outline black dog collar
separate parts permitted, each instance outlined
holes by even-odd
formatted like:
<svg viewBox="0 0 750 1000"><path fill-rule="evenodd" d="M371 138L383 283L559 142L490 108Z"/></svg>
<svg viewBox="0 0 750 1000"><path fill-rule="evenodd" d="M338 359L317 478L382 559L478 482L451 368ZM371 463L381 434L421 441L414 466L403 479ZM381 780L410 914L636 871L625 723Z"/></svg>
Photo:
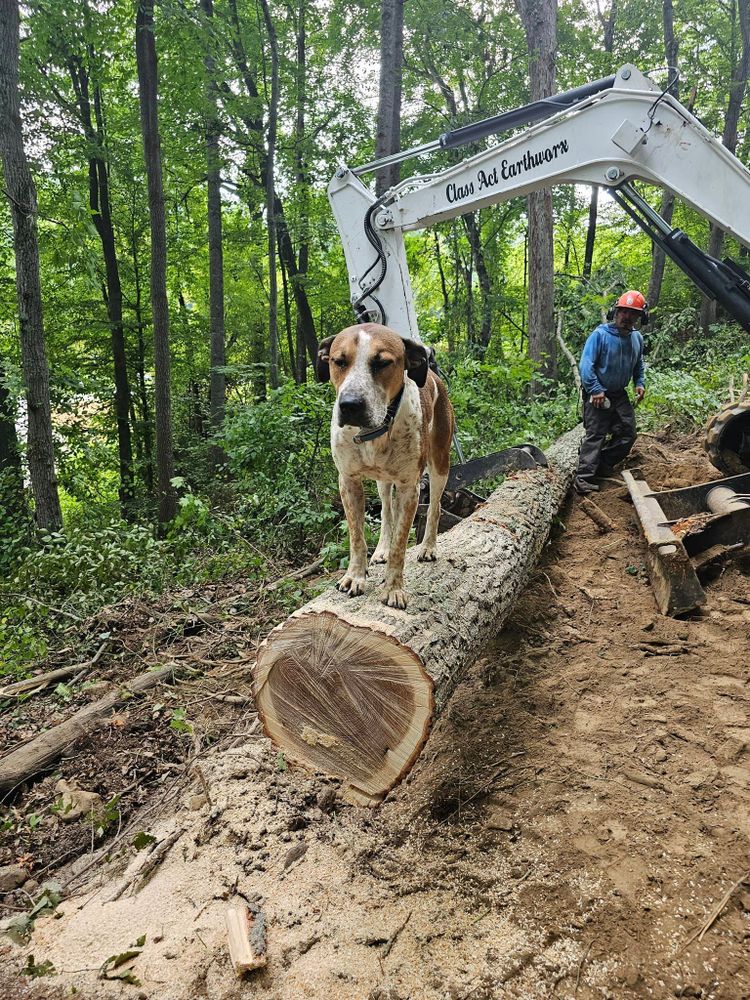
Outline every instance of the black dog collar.
<svg viewBox="0 0 750 1000"><path fill-rule="evenodd" d="M354 443L361 444L373 440L383 435L389 431L399 408L402 398L404 390L403 385L398 394L388 407L385 419L383 423L375 429L355 435L353 439Z"/></svg>

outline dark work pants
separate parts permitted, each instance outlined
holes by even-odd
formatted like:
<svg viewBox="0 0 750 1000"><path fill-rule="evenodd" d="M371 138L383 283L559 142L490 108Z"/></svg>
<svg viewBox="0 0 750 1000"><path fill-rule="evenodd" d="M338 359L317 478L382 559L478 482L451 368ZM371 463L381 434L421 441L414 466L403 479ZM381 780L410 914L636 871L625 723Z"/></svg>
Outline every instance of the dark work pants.
<svg viewBox="0 0 750 1000"><path fill-rule="evenodd" d="M606 393L611 405L608 409L595 407L585 396L583 418L585 435L580 447L577 479L590 480L596 476L600 465L613 466L624 459L630 451L636 439L636 429L634 408L625 390L617 390Z"/></svg>

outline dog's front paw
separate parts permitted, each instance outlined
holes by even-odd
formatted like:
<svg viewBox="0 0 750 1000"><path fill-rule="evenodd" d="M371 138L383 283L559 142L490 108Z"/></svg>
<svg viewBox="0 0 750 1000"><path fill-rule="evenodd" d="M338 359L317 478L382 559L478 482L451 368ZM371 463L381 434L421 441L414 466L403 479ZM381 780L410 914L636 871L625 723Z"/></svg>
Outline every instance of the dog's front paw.
<svg viewBox="0 0 750 1000"><path fill-rule="evenodd" d="M378 546L370 559L370 565L384 564L387 563L389 554L387 549L382 549Z"/></svg>
<svg viewBox="0 0 750 1000"><path fill-rule="evenodd" d="M394 608L405 609L408 602L408 598L406 592L401 589L389 589L383 602L388 606Z"/></svg>
<svg viewBox="0 0 750 1000"><path fill-rule="evenodd" d="M417 560L420 562L433 562L437 560L437 556L436 547L433 545L429 545L423 544L419 549L417 555Z"/></svg>
<svg viewBox="0 0 750 1000"><path fill-rule="evenodd" d="M355 597L363 594L365 590L365 576L355 575L348 573L338 582L337 586L338 590L344 593L347 593L349 597Z"/></svg>

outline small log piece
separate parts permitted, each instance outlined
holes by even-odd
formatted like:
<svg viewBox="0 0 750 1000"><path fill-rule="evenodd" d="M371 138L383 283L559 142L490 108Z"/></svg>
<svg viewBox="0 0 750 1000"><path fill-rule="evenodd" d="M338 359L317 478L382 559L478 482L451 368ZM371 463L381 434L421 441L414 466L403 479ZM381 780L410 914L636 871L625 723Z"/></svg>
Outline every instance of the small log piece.
<svg viewBox="0 0 750 1000"><path fill-rule="evenodd" d="M581 510L592 520L599 530L602 535L612 531L616 528L615 524L602 509L589 498L583 498L580 504Z"/></svg>
<svg viewBox="0 0 750 1000"><path fill-rule="evenodd" d="M264 912L258 908L257 912L251 913L250 909L243 901L233 901L226 912L226 924L230 957L237 976L241 977L248 972L266 966L267 962L266 931L266 924Z"/></svg>
<svg viewBox="0 0 750 1000"><path fill-rule="evenodd" d="M392 609L382 604L383 567L374 568L366 594L353 599L331 588L307 604L270 633L260 649L254 673L255 702L267 734L282 751L311 768L344 778L343 796L358 804L376 804L409 770L425 743L434 718L444 707L461 674L502 627L545 544L553 520L572 482L581 435L580 427L563 436L546 452L551 467L523 471L507 479L479 510L439 538L437 563L418 563L414 548L407 553L405 582L410 601L406 610Z"/></svg>

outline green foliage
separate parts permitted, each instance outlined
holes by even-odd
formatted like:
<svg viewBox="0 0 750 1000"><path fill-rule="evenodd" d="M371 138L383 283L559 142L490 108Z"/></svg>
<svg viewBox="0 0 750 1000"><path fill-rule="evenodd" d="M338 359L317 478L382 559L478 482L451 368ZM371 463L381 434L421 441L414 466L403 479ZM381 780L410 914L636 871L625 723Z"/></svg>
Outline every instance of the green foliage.
<svg viewBox="0 0 750 1000"><path fill-rule="evenodd" d="M526 358L502 365L469 358L456 363L449 375L451 400L456 414L457 432L467 458L478 456L520 443L532 443L543 447L575 424L577 419L577 395L565 386L550 387L550 396L529 400L528 387L534 365Z"/></svg>
<svg viewBox="0 0 750 1000"><path fill-rule="evenodd" d="M329 431L332 397L330 387L311 384L296 386L288 382L264 402L233 409L226 419L221 443L228 457L230 470L236 478L238 517L244 521L253 540L278 554L301 556L306 553L317 553L337 528L341 515L331 505L337 489L337 476L330 452Z"/></svg>
<svg viewBox="0 0 750 1000"><path fill-rule="evenodd" d="M193 730L193 726L187 719L186 710L183 708L176 708L172 710L169 725L170 729L182 734L191 734Z"/></svg>
<svg viewBox="0 0 750 1000"><path fill-rule="evenodd" d="M32 979L54 975L57 973L53 963L49 959L39 963L35 961L34 957L31 953L27 959L26 965L22 970L22 974Z"/></svg>

